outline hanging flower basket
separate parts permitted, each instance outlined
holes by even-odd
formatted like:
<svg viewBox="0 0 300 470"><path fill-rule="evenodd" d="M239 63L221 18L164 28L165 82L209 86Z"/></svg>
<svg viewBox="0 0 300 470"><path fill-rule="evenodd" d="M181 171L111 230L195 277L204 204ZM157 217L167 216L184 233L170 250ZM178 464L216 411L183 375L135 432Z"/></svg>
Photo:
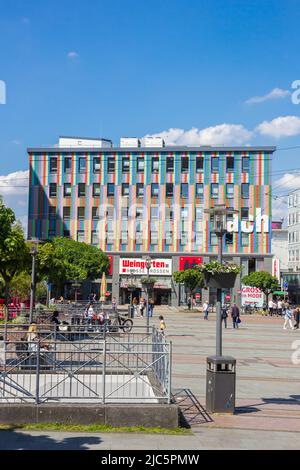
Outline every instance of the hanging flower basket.
<svg viewBox="0 0 300 470"><path fill-rule="evenodd" d="M148 289L152 289L155 284L157 281L157 280L153 278L143 277L145 278L141 278L141 283L143 287L143 288Z"/></svg>
<svg viewBox="0 0 300 470"><path fill-rule="evenodd" d="M226 288L232 288L234 287L237 276L241 271L241 267L234 264L222 264L216 261L202 265L201 265L199 269L203 273L206 286L215 288L219 289Z"/></svg>

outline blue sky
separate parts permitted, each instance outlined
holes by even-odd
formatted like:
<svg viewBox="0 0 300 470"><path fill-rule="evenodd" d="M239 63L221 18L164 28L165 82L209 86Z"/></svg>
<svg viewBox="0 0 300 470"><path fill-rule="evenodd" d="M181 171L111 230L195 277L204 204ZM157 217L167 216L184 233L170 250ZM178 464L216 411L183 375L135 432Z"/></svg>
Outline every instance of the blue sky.
<svg viewBox="0 0 300 470"><path fill-rule="evenodd" d="M179 129L168 134L172 143L247 144L276 145L280 148L300 145L300 106L292 103L290 94L292 81L300 79L299 61L300 39L299 35L300 9L297 0L92 0L0 0L0 79L6 83L6 105L0 105L0 176L0 191L6 175L27 169L27 146L52 145L56 143L59 135L101 136L113 139L116 145L121 136L142 136L166 131L171 128ZM277 152L274 162L274 171L298 167L298 150ZM17 210L22 213L22 204ZM254 97L261 98L247 102Z"/></svg>

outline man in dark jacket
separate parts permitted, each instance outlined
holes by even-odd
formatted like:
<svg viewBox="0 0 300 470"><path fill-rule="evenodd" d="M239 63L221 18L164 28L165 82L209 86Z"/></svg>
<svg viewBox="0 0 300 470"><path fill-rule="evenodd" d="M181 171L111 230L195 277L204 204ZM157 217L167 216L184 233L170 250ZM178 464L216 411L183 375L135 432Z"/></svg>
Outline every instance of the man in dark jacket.
<svg viewBox="0 0 300 470"><path fill-rule="evenodd" d="M235 303L234 303L231 310L231 315L233 323L233 328L238 328L238 327L240 320L240 314L239 309Z"/></svg>

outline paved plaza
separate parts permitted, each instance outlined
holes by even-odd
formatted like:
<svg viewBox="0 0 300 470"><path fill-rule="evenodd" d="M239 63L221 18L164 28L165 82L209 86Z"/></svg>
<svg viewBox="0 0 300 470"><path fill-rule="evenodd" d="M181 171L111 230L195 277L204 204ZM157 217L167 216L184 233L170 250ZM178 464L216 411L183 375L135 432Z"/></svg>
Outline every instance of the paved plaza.
<svg viewBox="0 0 300 470"><path fill-rule="evenodd" d="M193 436L178 436L126 434L102 434L30 432L0 432L0 448L99 449L279 449L298 449L300 440L300 364L292 363L293 345L300 348L300 330L283 330L282 318L253 316L243 316L240 330L233 330L230 321L227 330L223 330L223 354L237 358L237 413L233 416L227 415L207 416L195 407L190 407L186 414L187 421L192 425ZM157 309L150 323L159 324L158 315L163 313L167 326L167 337L173 344L173 379L172 388L174 393L178 392L178 403L184 404L184 394L180 389L185 389L196 397L200 404L205 406L206 370L206 357L215 354L215 319L212 313L208 321L203 320L201 312L178 311L162 307ZM146 320L138 318L134 322L139 325ZM297 339L298 345L294 344Z"/></svg>

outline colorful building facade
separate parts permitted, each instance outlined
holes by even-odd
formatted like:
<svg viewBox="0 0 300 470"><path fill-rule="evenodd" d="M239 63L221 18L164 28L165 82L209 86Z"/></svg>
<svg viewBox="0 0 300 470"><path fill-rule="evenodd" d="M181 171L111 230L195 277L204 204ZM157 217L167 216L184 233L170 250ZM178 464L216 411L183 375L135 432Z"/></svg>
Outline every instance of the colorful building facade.
<svg viewBox="0 0 300 470"><path fill-rule="evenodd" d="M212 230L212 222L204 210L223 203L237 212L228 219L228 232L224 240L223 250L225 258L241 263L244 267L243 275L254 269L271 269L271 235L272 227L271 166L274 147L239 147L233 148L217 147L164 147L158 148L144 147L130 148L64 147L28 149L30 172L28 234L29 238L50 239L55 236L66 236L95 245L113 257L112 294L126 302L129 277L122 279L121 259L131 257L137 260L148 254L155 259L172 260L172 272L178 270L183 258L200 257L202 261L217 257L217 239ZM161 279L162 287L157 286L157 291L166 291L159 301L177 304L182 297L169 274ZM237 283L236 296L239 288Z"/></svg>

